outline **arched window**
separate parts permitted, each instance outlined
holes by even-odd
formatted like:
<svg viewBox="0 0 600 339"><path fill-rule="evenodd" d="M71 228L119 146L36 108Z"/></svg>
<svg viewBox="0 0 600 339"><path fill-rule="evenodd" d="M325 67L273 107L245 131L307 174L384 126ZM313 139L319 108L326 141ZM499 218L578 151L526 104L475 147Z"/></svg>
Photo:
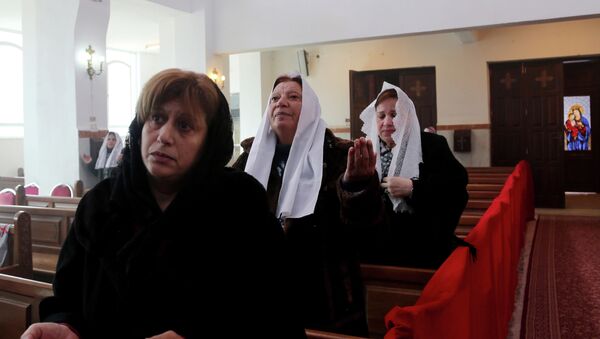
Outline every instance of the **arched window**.
<svg viewBox="0 0 600 339"><path fill-rule="evenodd" d="M3 31L0 31L0 102L3 106L0 110L0 138L22 138L24 133L23 124L24 124L23 101L23 64L22 39L21 34Z"/></svg>
<svg viewBox="0 0 600 339"><path fill-rule="evenodd" d="M123 137L127 134L129 125L135 114L135 99L138 94L136 77L137 66L136 54L131 52L112 50L107 50L108 85L107 83L108 97L108 130L115 131Z"/></svg>

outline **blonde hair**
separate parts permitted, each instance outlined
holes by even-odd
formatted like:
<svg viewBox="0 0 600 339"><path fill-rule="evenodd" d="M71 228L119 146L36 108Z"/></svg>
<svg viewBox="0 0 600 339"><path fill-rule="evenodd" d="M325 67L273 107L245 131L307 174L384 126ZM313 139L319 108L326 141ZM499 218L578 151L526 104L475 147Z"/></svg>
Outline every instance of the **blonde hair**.
<svg viewBox="0 0 600 339"><path fill-rule="evenodd" d="M580 115L583 115L584 113L584 107L582 105L578 104L574 104L570 106L569 110L569 114L574 114L574 111L577 110L579 111Z"/></svg>
<svg viewBox="0 0 600 339"><path fill-rule="evenodd" d="M196 118L205 117L207 125L215 115L220 103L220 98L216 86L210 78L204 74L178 69L168 69L158 73L148 80L141 93L136 108L136 117L138 122L142 124L161 106L169 101L177 99L181 100L181 105L187 110Z"/></svg>

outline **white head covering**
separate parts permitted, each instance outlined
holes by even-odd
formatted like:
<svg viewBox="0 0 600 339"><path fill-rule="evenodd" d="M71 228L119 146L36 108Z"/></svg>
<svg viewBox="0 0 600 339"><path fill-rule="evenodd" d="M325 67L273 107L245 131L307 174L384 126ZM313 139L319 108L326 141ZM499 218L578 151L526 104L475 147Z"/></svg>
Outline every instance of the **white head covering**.
<svg viewBox="0 0 600 339"><path fill-rule="evenodd" d="M416 110L412 101L400 88L386 82L384 82L382 89L378 96L385 91L392 88L396 91L398 98L395 109L397 114L393 121L396 130L391 136L395 143L392 153L393 157L388 172L388 176L399 176L407 178L419 178L419 165L422 161L422 154L419 123L416 114ZM374 150L377 155L376 168L381 180L382 171L379 140L380 140L377 129L377 119L375 103L376 99L360 113L360 118L363 122L362 130L368 138L372 140ZM396 212L412 211L411 207L401 198L395 198L389 195Z"/></svg>
<svg viewBox="0 0 600 339"><path fill-rule="evenodd" d="M105 137L99 152L98 158L96 162L95 169L100 169L114 167L118 167L118 158L124 146L121 138L118 133L114 132L109 132ZM116 139L116 143L111 152L107 158L107 144L108 138L111 133L114 133Z"/></svg>
<svg viewBox="0 0 600 339"><path fill-rule="evenodd" d="M321 184L323 171L323 149L326 124L320 117L321 113L320 105L317 96L303 76L302 79L302 106L297 128L286 164L279 196L276 216L282 218L299 218L313 213ZM266 189L269 177L277 139L275 132L271 129L269 115L269 103L262 117L264 118L255 138L246 164L245 171L255 177ZM283 75L292 78L299 77L299 73L291 73ZM267 102L271 101L271 93Z"/></svg>

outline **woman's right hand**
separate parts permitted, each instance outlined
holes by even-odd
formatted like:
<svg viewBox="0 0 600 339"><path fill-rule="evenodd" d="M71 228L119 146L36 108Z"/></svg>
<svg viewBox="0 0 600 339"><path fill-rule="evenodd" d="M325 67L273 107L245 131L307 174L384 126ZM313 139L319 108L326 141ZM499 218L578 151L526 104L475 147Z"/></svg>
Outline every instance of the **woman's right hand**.
<svg viewBox="0 0 600 339"><path fill-rule="evenodd" d="M87 164L91 163L92 159L91 156L85 153L83 154L82 155L82 160L83 160L85 164Z"/></svg>
<svg viewBox="0 0 600 339"><path fill-rule="evenodd" d="M354 146L349 149L348 153L346 170L342 180L346 183L365 180L372 176L375 172L376 162L376 156L374 152L372 142L364 137L360 137L354 141Z"/></svg>
<svg viewBox="0 0 600 339"><path fill-rule="evenodd" d="M63 324L55 323L34 323L22 334L21 339L79 339L79 336L74 332L67 326Z"/></svg>

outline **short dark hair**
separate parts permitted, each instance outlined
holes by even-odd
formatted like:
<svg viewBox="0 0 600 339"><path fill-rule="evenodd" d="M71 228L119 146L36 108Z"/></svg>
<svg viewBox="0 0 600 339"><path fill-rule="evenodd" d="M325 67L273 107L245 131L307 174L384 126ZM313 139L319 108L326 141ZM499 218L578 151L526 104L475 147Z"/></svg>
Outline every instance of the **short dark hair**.
<svg viewBox="0 0 600 339"><path fill-rule="evenodd" d="M397 93L395 89L389 89L387 90L386 90L379 95L375 103L375 107L376 109L378 105L384 101L390 98L398 99L398 97Z"/></svg>
<svg viewBox="0 0 600 339"><path fill-rule="evenodd" d="M151 114L164 104L175 99L180 99L184 107L189 110L194 117L199 117L204 113L207 124L211 121L219 107L220 99L218 91L212 80L204 74L178 69L168 69L158 73L148 80L143 89L136 106L136 115L138 122L143 123L148 119Z"/></svg>
<svg viewBox="0 0 600 339"><path fill-rule="evenodd" d="M275 80L272 90L280 83L285 82L292 81L298 83L302 89L302 80L300 76L292 77L291 77L287 75L282 75Z"/></svg>

